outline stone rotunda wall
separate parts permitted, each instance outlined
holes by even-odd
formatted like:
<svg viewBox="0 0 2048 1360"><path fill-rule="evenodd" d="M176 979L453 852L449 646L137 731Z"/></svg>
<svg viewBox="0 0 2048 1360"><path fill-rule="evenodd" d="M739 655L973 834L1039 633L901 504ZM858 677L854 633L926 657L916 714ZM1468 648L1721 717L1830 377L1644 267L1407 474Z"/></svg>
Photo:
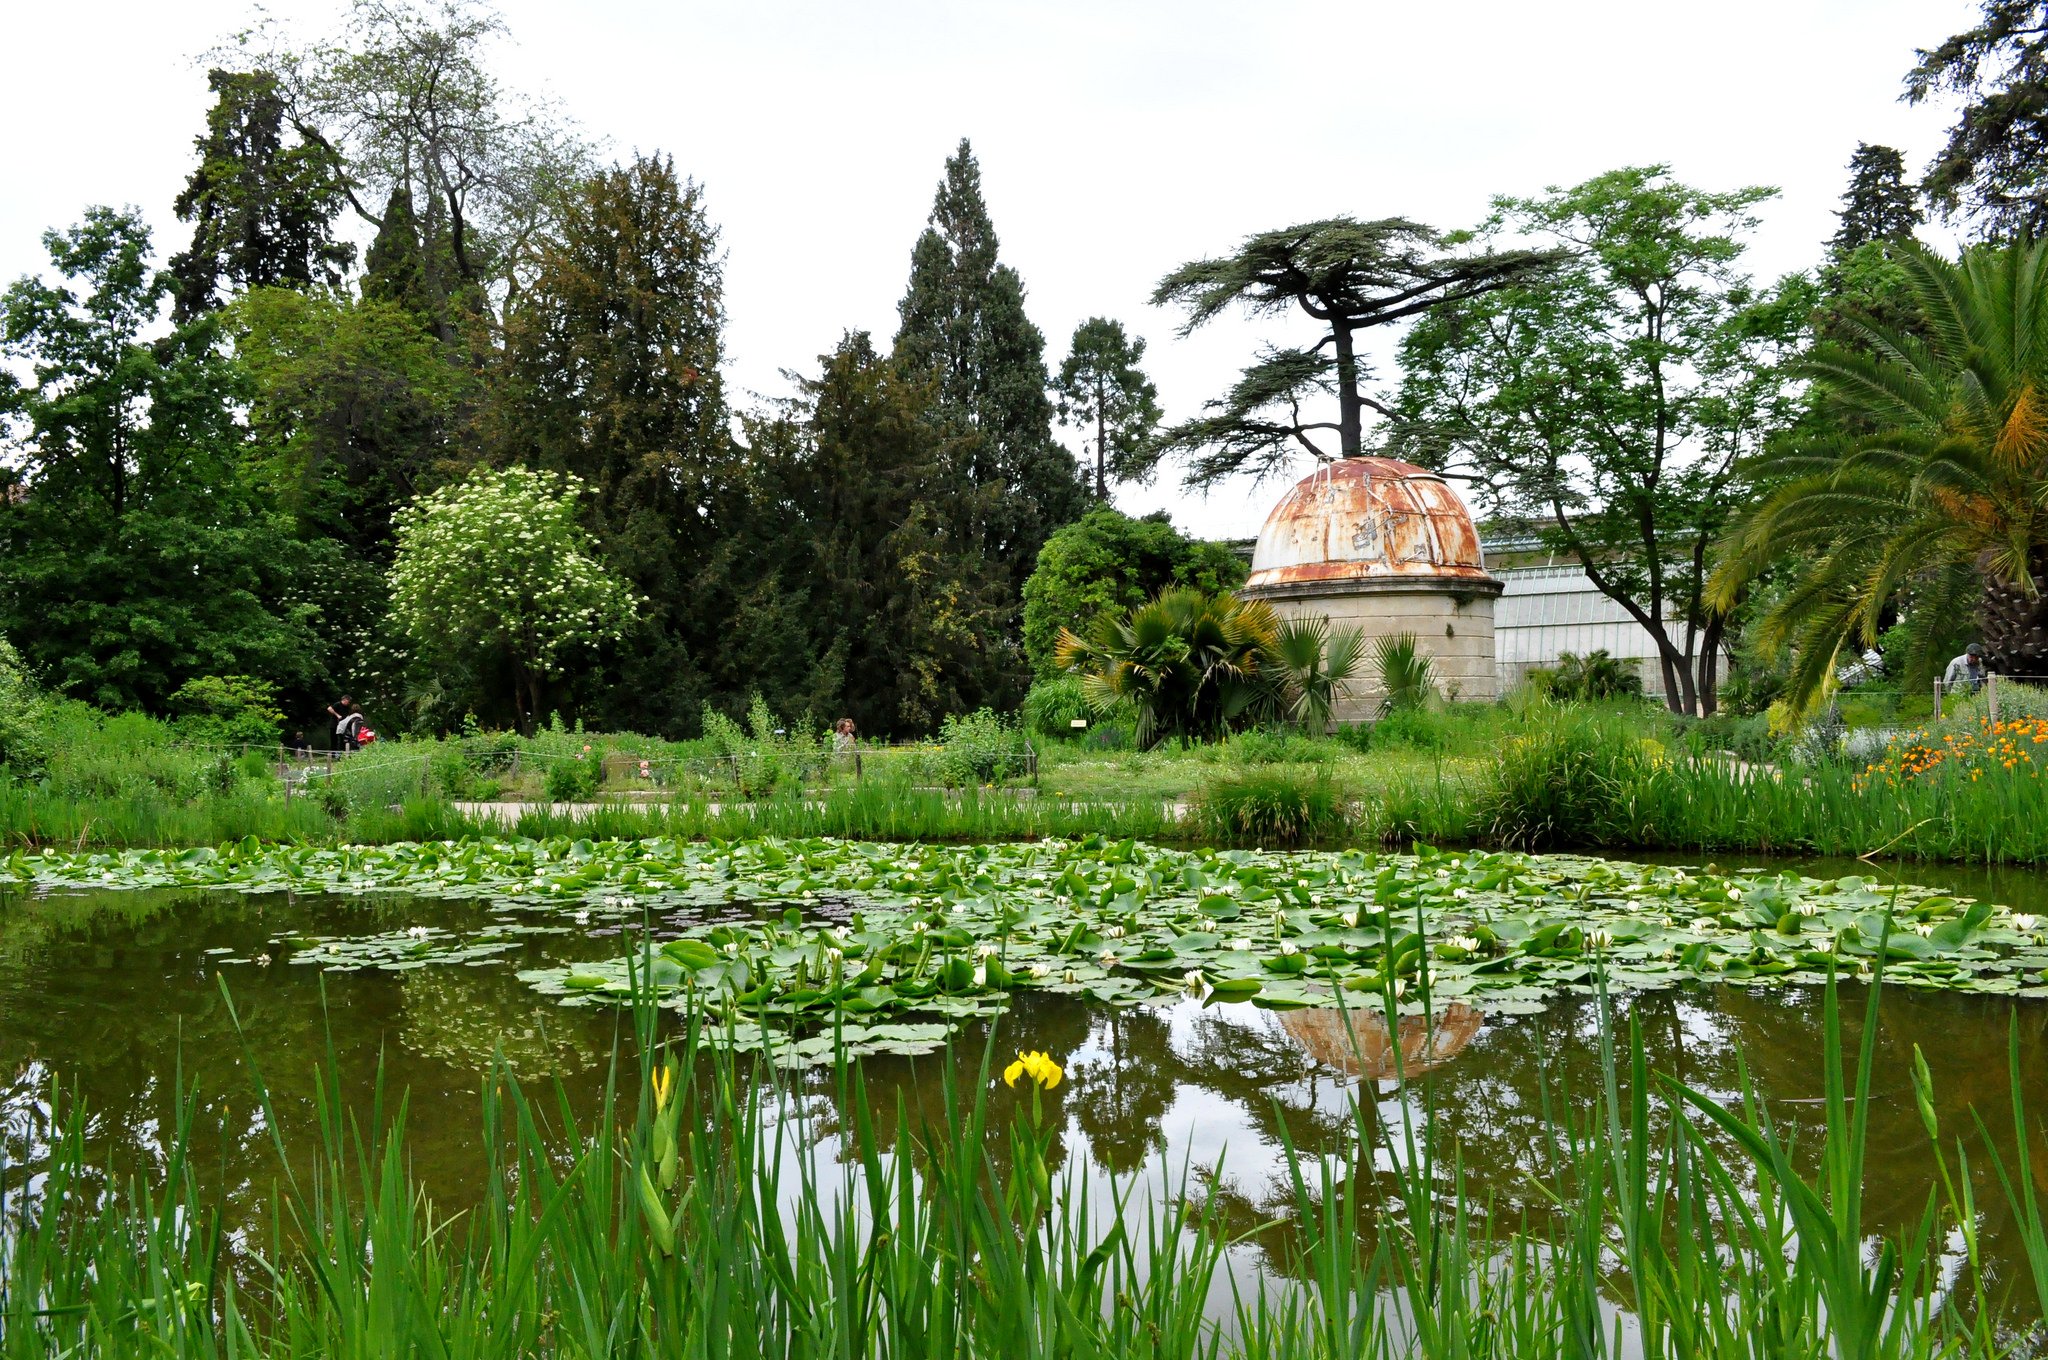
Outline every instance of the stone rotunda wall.
<svg viewBox="0 0 2048 1360"><path fill-rule="evenodd" d="M1491 701L1498 682L1492 609L1503 584L1486 571L1475 525L1457 493L1435 473L1394 459L1343 459L1318 470L1292 488L1273 509L1259 535L1243 598L1265 600L1283 617L1323 617L1335 628L1359 627L1368 640L1368 663L1335 716L1342 723L1370 720L1383 697L1370 658L1372 638L1412 632L1420 649L1435 659L1438 682L1449 698Z"/></svg>

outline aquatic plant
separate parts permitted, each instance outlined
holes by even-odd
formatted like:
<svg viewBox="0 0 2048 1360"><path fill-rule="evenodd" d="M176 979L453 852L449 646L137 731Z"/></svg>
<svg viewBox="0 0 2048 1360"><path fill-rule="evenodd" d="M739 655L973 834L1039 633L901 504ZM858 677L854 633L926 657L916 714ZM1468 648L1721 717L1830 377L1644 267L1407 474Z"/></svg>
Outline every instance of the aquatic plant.
<svg viewBox="0 0 2048 1360"><path fill-rule="evenodd" d="M280 963L338 969L417 967L429 962L490 963L515 936L619 929L661 918L639 986L715 1017L722 1037L796 1065L829 1062L838 1050L928 1052L965 1018L998 1014L1016 993L1045 990L1123 1007L1186 994L1288 1010L1387 992L1411 1008L1423 998L1470 999L1496 1013L1536 1008L1547 996L1590 989L1597 969L1618 985L1653 989L1696 981L1767 986L1870 971L1882 957L1897 984L2019 996L2047 996L2048 942L2033 919L1987 904L1856 876L1824 881L1783 874L1635 866L1588 858L1511 853L1315 854L1191 851L1097 838L1023 845L898 846L829 840L451 841L331 850L243 843L212 851L13 855L0 860L0 877L44 889L195 886L249 892L394 892L489 901L497 922L470 935L279 936L267 954ZM522 971L524 982L568 1005L617 1004L636 994L636 955Z"/></svg>

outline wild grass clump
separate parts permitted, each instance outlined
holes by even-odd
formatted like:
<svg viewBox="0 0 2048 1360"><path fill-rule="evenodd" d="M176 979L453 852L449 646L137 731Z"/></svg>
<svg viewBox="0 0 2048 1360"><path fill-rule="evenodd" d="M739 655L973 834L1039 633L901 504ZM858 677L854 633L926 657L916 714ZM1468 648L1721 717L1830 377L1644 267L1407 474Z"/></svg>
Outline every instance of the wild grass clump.
<svg viewBox="0 0 2048 1360"><path fill-rule="evenodd" d="M1192 817L1196 834L1215 843L1277 847L1337 844L1349 840L1355 827L1352 794L1327 772L1254 767L1243 771L1214 776L1202 785L1193 802Z"/></svg>
<svg viewBox="0 0 2048 1360"><path fill-rule="evenodd" d="M1489 843L1522 849L1541 849L1606 843L1626 821L1631 792L1667 758L1661 745L1638 735L1635 726L1620 716L1574 706L1534 711L1522 734L1508 740L1497 753L1490 776L1477 790L1473 821L1480 836Z"/></svg>

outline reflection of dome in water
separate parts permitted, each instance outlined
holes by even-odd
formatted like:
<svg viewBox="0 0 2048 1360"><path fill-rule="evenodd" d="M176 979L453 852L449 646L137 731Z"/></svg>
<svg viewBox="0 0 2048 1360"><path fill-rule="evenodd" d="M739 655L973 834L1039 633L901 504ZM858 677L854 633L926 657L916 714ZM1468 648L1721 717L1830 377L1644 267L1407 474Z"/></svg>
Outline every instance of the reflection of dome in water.
<svg viewBox="0 0 2048 1360"><path fill-rule="evenodd" d="M1365 1009L1314 1008L1281 1013L1280 1024L1312 1057L1327 1065L1368 1080L1390 1080L1424 1073L1449 1061L1467 1046L1484 1025L1481 1012L1461 1003L1452 1003L1431 1019L1420 1015L1403 1017L1398 1024L1398 1047L1381 1013Z"/></svg>
<svg viewBox="0 0 2048 1360"><path fill-rule="evenodd" d="M1492 601L1504 588L1485 568L1476 526L1458 494L1436 473L1392 458L1351 458L1323 466L1294 486L1272 510L1258 536L1250 574L1240 592L1245 598L1267 600L1282 617L1324 617L1337 627L1359 627L1370 639L1397 633L1414 634L1420 650L1434 658L1440 685L1466 699L1492 699L1497 687ZM1350 704L1340 706L1341 721L1367 717L1375 706L1364 701L1372 681L1363 676Z"/></svg>

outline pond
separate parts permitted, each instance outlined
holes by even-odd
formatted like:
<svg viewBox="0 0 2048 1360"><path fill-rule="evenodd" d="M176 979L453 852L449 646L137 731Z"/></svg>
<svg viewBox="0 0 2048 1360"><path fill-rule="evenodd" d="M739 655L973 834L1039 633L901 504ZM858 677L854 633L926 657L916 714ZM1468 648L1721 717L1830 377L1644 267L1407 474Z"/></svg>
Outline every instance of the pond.
<svg viewBox="0 0 2048 1360"><path fill-rule="evenodd" d="M682 930L775 921L785 904L769 896L626 912L483 897L166 888L29 890L0 888L0 1151L18 1172L44 1156L54 1087L84 1102L92 1145L110 1167L146 1166L161 1155L182 1078L202 1092L194 1161L213 1179L230 1226L261 1225L277 1165L271 1134L252 1094L256 1076L268 1085L287 1145L311 1149L320 1069L329 1064L348 1108L370 1111L381 1067L387 1109L405 1092L413 1169L441 1203L459 1206L478 1189L479 1079L499 1051L524 1081L560 1085L572 1107L595 1108L627 1013L558 982L630 952L644 922L663 940ZM1474 1197L1507 1212L1539 1208L1530 1180L1550 1156L1547 1110L1596 1097L1602 1078L1598 999L1577 983L1531 1001L1524 987L1494 1005L1484 990L1436 1001L1433 1024L1411 1012L1390 1030L1364 994L1355 1008L1271 1009L1163 987L1141 1005L1113 1006L1086 991L1017 990L999 1018L980 1005L955 1007L951 1053L884 1041L863 1062L870 1105L891 1120L898 1105L937 1118L942 1065L976 1072L993 1029L998 1068L1019 1049L1044 1049L1066 1067L1053 1099L1056 1161L1101 1187L1122 1176L1156 1184L1165 1168L1222 1169L1205 1187L1246 1242L1238 1264L1275 1268L1286 1260L1284 1134L1307 1152L1334 1151L1351 1135L1354 1098L1392 1129L1428 1099L1457 1140ZM2048 1113L2048 1006L2034 997L1904 986L1888 989L1880 1016L1866 1192L1869 1231L1906 1231L1924 1211L1933 1172L1909 1077L1915 1048L1926 1057L1945 1131L1968 1132L1973 1108L1995 1128L2008 1128L2007 1046L2014 1019L2029 1098ZM1823 1117L1821 994L1797 981L1768 986L1699 981L1618 990L1617 1017L1640 1025L1652 1068L1727 1099L1739 1091L1738 1054L1777 1119L1811 1148ZM1932 888L2048 917L2048 878L1917 866L1907 876ZM784 1112L831 1155L841 1126L830 1070L798 1065L780 1079ZM1984 1157L1972 1157L1992 1274L2013 1277L2020 1251ZM1870 874L1869 865L1772 865L1829 881ZM1862 989L1844 985L1845 1023L1852 1045L1861 1028ZM811 901L802 910L844 921L846 904ZM991 1098L1005 1112L1018 1097L997 1083Z"/></svg>

